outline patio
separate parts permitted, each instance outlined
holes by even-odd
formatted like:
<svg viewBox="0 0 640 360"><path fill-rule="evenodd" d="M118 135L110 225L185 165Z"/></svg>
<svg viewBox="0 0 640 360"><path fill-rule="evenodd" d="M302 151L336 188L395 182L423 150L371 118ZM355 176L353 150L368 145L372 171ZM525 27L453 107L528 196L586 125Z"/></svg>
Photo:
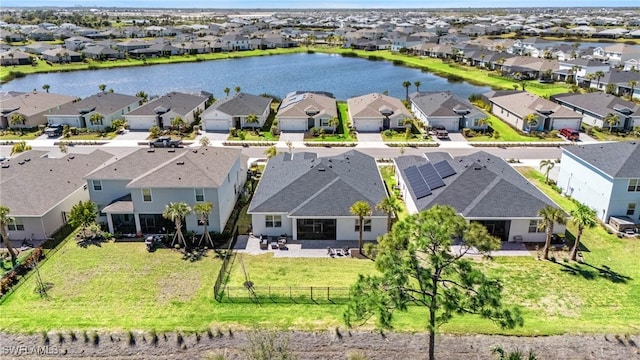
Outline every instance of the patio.
<svg viewBox="0 0 640 360"><path fill-rule="evenodd" d="M234 250L240 253L247 253L253 255L258 255L271 252L276 257L290 257L288 258L313 257L324 258L329 257L327 247L339 249L345 248L358 249L358 241L319 240L293 240L289 235L286 239L286 250L280 250L277 246L274 250L271 245L273 241L277 244L279 236L273 237L269 237L267 241L267 249L261 249L260 238L252 235L239 235ZM339 255L335 258L341 258Z"/></svg>

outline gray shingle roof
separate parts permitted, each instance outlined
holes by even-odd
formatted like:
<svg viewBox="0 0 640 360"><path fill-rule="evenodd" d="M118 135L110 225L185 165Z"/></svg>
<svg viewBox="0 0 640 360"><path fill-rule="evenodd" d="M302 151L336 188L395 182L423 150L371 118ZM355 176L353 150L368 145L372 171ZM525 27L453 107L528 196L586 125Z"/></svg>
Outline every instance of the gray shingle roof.
<svg viewBox="0 0 640 360"><path fill-rule="evenodd" d="M609 113L619 113L614 109L619 108L629 108L632 112L631 116L640 116L640 105L625 100L619 97L612 95L599 92L594 93L578 94L559 94L552 97L553 100L561 104L565 104L574 107L585 110L598 115L603 118Z"/></svg>
<svg viewBox="0 0 640 360"><path fill-rule="evenodd" d="M640 142L634 141L629 142L621 142L603 143L575 146L562 147L563 152L570 153L614 178L640 178Z"/></svg>
<svg viewBox="0 0 640 360"><path fill-rule="evenodd" d="M129 115L156 115L155 109L158 107L162 107L168 109L177 114L184 116L195 109L198 106L207 100L207 98L201 95L194 95L176 92L171 92L163 96L153 100L138 108L126 114Z"/></svg>
<svg viewBox="0 0 640 360"><path fill-rule="evenodd" d="M211 112L216 110L232 116L246 116L252 114L260 115L264 113L266 109L270 106L272 99L270 98L244 93L239 93L232 96L224 98L218 101L205 111L205 113Z"/></svg>
<svg viewBox="0 0 640 360"><path fill-rule="evenodd" d="M433 93L423 92L411 94L411 101L427 116L441 117L460 116L452 109L456 108L461 109L466 109L470 110L470 114L466 115L473 118L476 114L481 112L470 103L449 92L435 92Z"/></svg>
<svg viewBox="0 0 640 360"><path fill-rule="evenodd" d="M367 201L372 208L374 216L386 216L374 207L387 195L385 187L374 158L354 150L337 156L317 158L307 153L297 153L290 157L287 153L279 155L269 160L249 207L249 212L258 213L288 213L292 216L353 216L349 209L357 201Z"/></svg>
<svg viewBox="0 0 640 360"><path fill-rule="evenodd" d="M353 120L357 120L361 118L369 119L374 118L381 118L381 108L385 107L393 111L391 118L395 118L401 115L405 117L412 117L410 111L405 107L400 99L377 93L373 93L365 95L349 98L347 102L350 114Z"/></svg>
<svg viewBox="0 0 640 360"><path fill-rule="evenodd" d="M104 115L111 114L137 101L141 101L141 98L122 94L107 92L101 92L74 103L70 103L53 110L46 115L79 115L81 109L95 109L95 111Z"/></svg>
<svg viewBox="0 0 640 360"><path fill-rule="evenodd" d="M577 118L581 115L558 104L532 94L525 92L514 93L514 94L495 97L488 100L493 103L512 112L521 118L523 118L529 114L538 112L539 111L552 111L551 117L556 118L566 117L573 118Z"/></svg>
<svg viewBox="0 0 640 360"><path fill-rule="evenodd" d="M404 156L394 159L406 184L408 183L404 174L404 170L411 166L424 164L428 162L435 163L445 159L457 173L444 179L446 186L433 190L432 194L417 200L413 190L409 185L409 192L419 211L427 209L438 204L451 206L464 216L470 218L498 218L537 217L540 209L546 205L559 207L502 159L482 151L470 155L452 158L447 153L428 153L427 158L416 156Z"/></svg>
<svg viewBox="0 0 640 360"><path fill-rule="evenodd" d="M10 207L12 216L41 216L72 193L85 185L84 176L109 160L113 155L100 150L96 150L89 154L70 154L60 158L51 158L43 157L48 152L31 150L4 162L10 167L0 169L0 204Z"/></svg>
<svg viewBox="0 0 640 360"><path fill-rule="evenodd" d="M45 111L50 109L70 103L75 100L75 97L66 95L61 95L52 93L40 92L34 91L11 97L0 97L0 106L3 110L3 114L7 110L12 109L28 117Z"/></svg>
<svg viewBox="0 0 640 360"><path fill-rule="evenodd" d="M277 117L280 118L308 118L307 109L315 109L319 113L313 116L318 116L326 114L326 116L331 117L337 116L337 111L336 100L333 98L317 92L307 92L303 93L295 92L287 95L287 96L282 102L278 110Z"/></svg>

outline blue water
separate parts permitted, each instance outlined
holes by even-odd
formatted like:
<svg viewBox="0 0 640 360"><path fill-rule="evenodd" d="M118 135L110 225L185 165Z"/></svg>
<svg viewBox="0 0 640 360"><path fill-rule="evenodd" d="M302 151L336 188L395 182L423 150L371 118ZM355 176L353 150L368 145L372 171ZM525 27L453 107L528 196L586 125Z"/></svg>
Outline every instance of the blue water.
<svg viewBox="0 0 640 360"><path fill-rule="evenodd" d="M288 92L315 90L332 92L339 101L373 92L388 91L389 95L404 99L405 95L404 81L421 81L420 91L450 91L465 99L473 93L481 93L492 90L488 87L475 86L465 82L450 82L446 79L418 70L395 65L385 61L373 61L336 55L296 54L174 64L42 74L35 74L10 81L1 87L3 91L22 91L41 90L44 83L50 85L50 92L76 96L83 98L99 92L99 85L104 84L115 92L132 95L142 90L151 95L162 95L171 91L188 92L208 91L218 98L224 97L224 87L230 88L232 93L237 85L244 92L256 94L268 93L283 98ZM415 91L415 86L411 85L410 92Z"/></svg>

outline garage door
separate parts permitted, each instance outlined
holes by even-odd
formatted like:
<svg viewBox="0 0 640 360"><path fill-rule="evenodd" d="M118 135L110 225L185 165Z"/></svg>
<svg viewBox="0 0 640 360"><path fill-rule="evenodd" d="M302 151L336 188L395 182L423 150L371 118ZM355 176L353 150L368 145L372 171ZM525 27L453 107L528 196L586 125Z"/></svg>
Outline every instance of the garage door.
<svg viewBox="0 0 640 360"><path fill-rule="evenodd" d="M307 120L305 119L280 119L280 123L279 123L281 131L304 131L308 130L307 127Z"/></svg>
<svg viewBox="0 0 640 360"><path fill-rule="evenodd" d="M382 121L377 119L370 119L366 120L360 119L362 120L354 120L354 125L355 129L359 132L379 132L381 127L382 127ZM396 124L391 124L394 125Z"/></svg>
<svg viewBox="0 0 640 360"><path fill-rule="evenodd" d="M430 119L429 122L429 126L433 128L433 127L438 126L444 126L446 130L451 131L458 131L458 125L457 120L453 121L449 119L441 119L443 120L437 119Z"/></svg>
<svg viewBox="0 0 640 360"><path fill-rule="evenodd" d="M132 118L134 119L129 118L127 121L128 125L131 130L149 130L152 126L156 125L156 121L155 118Z"/></svg>
<svg viewBox="0 0 640 360"><path fill-rule="evenodd" d="M232 121L224 119L226 120L205 120L204 123L204 130L207 131L223 131L228 132L231 126L231 122Z"/></svg>
<svg viewBox="0 0 640 360"><path fill-rule="evenodd" d="M553 129L557 129L558 130L564 128L580 129L581 125L581 120L579 119L554 119L553 125Z"/></svg>

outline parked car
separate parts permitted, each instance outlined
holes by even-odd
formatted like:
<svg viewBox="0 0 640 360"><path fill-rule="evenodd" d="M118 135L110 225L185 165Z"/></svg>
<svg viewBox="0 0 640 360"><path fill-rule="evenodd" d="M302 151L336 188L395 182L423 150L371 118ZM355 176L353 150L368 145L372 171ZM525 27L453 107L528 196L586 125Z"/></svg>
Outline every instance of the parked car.
<svg viewBox="0 0 640 360"><path fill-rule="evenodd" d="M163 147L167 148L169 147L174 148L178 147L182 145L182 141L179 139L173 139L169 136L162 136L152 141L148 144L153 148L158 147Z"/></svg>
<svg viewBox="0 0 640 360"><path fill-rule="evenodd" d="M570 128L564 128L559 131L560 135L571 141L578 141L579 139L579 133L577 130Z"/></svg>
<svg viewBox="0 0 640 360"><path fill-rule="evenodd" d="M442 125L436 125L431 128L430 134L434 136L439 139L448 139L449 137L448 132L444 126Z"/></svg>
<svg viewBox="0 0 640 360"><path fill-rule="evenodd" d="M58 137L62 135L63 127L65 127L61 124L50 124L46 129L45 127L44 133L49 137Z"/></svg>

